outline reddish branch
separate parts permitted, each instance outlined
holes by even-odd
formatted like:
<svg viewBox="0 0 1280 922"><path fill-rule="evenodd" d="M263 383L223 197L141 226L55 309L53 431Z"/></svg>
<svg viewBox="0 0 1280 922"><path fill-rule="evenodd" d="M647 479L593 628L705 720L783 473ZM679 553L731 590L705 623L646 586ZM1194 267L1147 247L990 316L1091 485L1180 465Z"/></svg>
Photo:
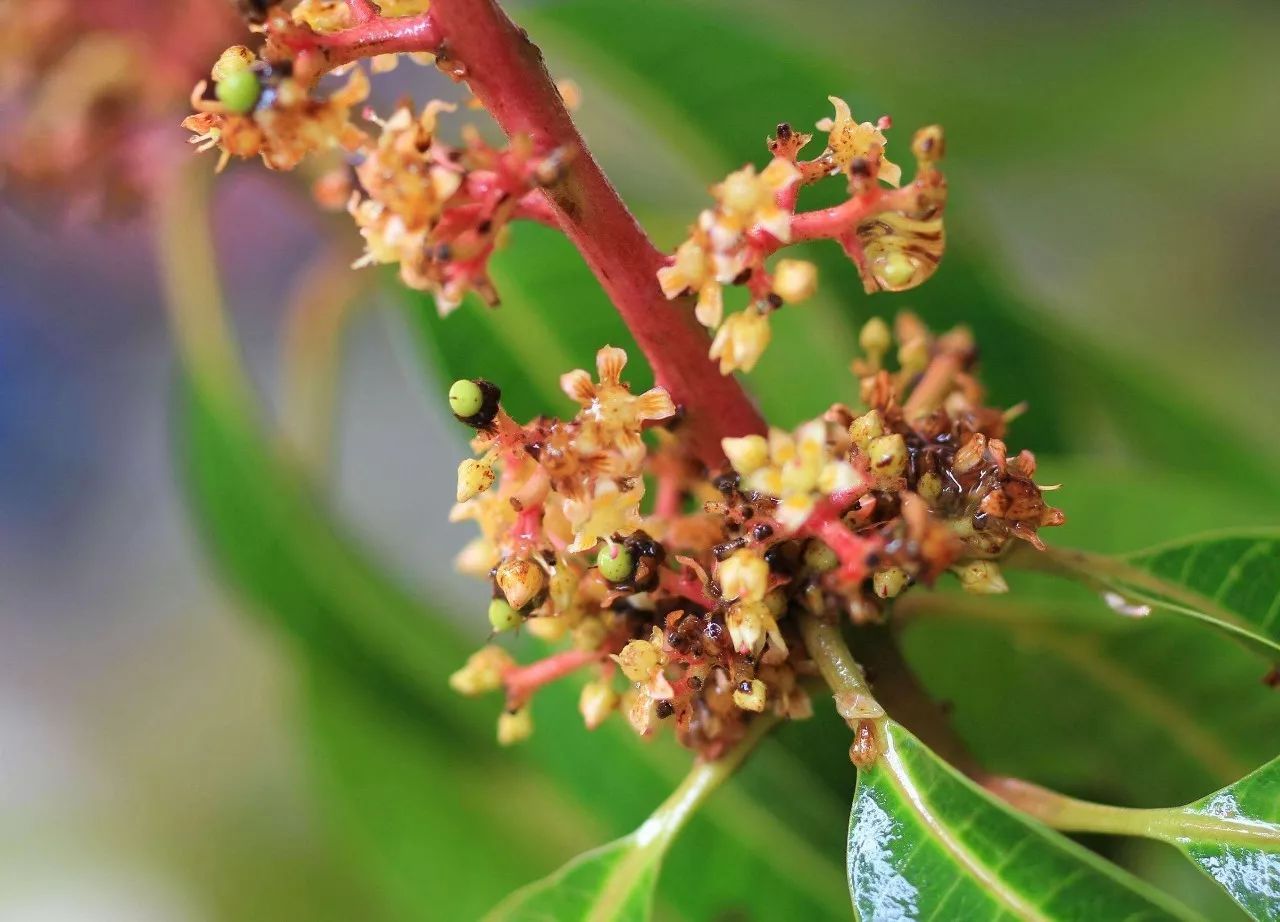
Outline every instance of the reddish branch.
<svg viewBox="0 0 1280 922"><path fill-rule="evenodd" d="M542 686L572 673L582 667L602 660L604 654L596 650L569 649L526 665L511 667L503 676L509 709L521 707Z"/></svg>
<svg viewBox="0 0 1280 922"><path fill-rule="evenodd" d="M635 220L590 153L572 121L536 47L492 0L434 0L428 14L397 18L369 17L340 32L309 38L330 67L372 54L419 51L436 52L442 67L466 80L471 90L509 136L527 135L540 153L563 148L575 151L562 182L546 192L560 229L574 243L623 318L652 367L657 381L685 411L682 432L689 450L713 470L724 466L721 438L765 432L765 423L737 380L721 375L708 357L709 337L693 316L691 300L665 301L655 276L664 258ZM352 0L353 13L368 5Z"/></svg>

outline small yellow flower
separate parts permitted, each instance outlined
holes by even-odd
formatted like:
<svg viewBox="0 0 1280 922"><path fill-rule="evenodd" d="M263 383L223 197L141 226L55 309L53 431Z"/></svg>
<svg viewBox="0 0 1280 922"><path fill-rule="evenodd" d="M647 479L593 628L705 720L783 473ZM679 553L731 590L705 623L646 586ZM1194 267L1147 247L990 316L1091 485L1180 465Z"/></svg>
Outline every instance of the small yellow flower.
<svg viewBox="0 0 1280 922"><path fill-rule="evenodd" d="M716 332L709 354L710 359L718 360L721 374L726 375L738 370L749 372L754 368L771 339L771 331L767 315L754 306L750 306L744 310L730 316Z"/></svg>
<svg viewBox="0 0 1280 922"><path fill-rule="evenodd" d="M834 161L841 171L848 173L853 160L863 158L869 163L875 175L891 186L897 187L901 182L901 167L885 159L883 153L887 142L883 133L877 125L869 122L858 123L854 118L847 103L839 97L829 96L829 100L835 108L835 118L825 118L816 123L818 129L829 133L828 148Z"/></svg>
<svg viewBox="0 0 1280 922"><path fill-rule="evenodd" d="M497 727L497 740L501 746L511 746L525 741L532 736L534 727L530 709L526 706L512 712L503 712L499 717Z"/></svg>
<svg viewBox="0 0 1280 922"><path fill-rule="evenodd" d="M717 577L722 589L723 597L730 600L761 601L768 590L769 568L765 560L755 551L744 549L735 552L727 559L718 563L716 569Z"/></svg>

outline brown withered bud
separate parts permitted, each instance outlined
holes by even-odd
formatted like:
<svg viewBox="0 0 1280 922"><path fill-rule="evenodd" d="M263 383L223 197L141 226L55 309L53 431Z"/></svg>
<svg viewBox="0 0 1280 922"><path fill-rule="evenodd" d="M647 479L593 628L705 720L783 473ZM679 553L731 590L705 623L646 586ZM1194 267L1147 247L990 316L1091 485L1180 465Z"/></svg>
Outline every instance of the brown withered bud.
<svg viewBox="0 0 1280 922"><path fill-rule="evenodd" d="M851 762L860 770L870 769L878 761L880 754L880 748L876 733L876 723L870 719L863 719L858 721L854 731L854 740L850 747L849 754Z"/></svg>

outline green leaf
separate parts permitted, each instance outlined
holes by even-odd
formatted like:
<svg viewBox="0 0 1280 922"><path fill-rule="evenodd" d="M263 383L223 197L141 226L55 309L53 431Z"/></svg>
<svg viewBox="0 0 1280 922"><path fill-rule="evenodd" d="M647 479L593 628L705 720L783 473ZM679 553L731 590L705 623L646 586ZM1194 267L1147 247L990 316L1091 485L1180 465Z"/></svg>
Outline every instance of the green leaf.
<svg viewBox="0 0 1280 922"><path fill-rule="evenodd" d="M486 922L555 922L562 920L582 920L586 922L639 922L650 919L656 883L664 851L644 844L633 834L581 855L550 876L518 890L485 917Z"/></svg>
<svg viewBox="0 0 1280 922"><path fill-rule="evenodd" d="M1143 617L1153 610L1171 613L1211 626L1273 661L1280 658L1280 529L1226 531L1187 539L1117 558L1055 547L1044 555L1021 550L1012 560L1032 567L1053 569L1101 589L1104 598L1120 613Z"/></svg>
<svg viewBox="0 0 1280 922"><path fill-rule="evenodd" d="M856 912L863 921L895 919L1041 919L1116 920L1186 918L1180 910L1141 883L1080 846L1005 807L941 760L901 726L886 720L882 734L883 751L876 765L860 773L850 820L848 847L849 884Z"/></svg>
<svg viewBox="0 0 1280 922"><path fill-rule="evenodd" d="M1176 812L1160 825L1164 838L1176 846L1229 893L1232 898L1255 920L1280 921L1280 759L1275 759L1237 782Z"/></svg>
<svg viewBox="0 0 1280 922"><path fill-rule="evenodd" d="M516 891L486 917L489 922L526 922L580 919L586 922L625 922L649 919L659 870L671 842L702 802L732 773L777 720L766 718L756 720L745 737L729 752L713 762L698 762L680 786L635 832L605 846L582 855L547 878Z"/></svg>

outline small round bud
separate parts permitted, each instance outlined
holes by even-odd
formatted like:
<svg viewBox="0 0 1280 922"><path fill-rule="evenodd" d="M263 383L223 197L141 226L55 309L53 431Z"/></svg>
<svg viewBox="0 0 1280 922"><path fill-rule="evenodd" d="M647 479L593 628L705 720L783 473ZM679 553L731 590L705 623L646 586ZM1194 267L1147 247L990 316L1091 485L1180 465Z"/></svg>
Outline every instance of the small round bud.
<svg viewBox="0 0 1280 922"><path fill-rule="evenodd" d="M596 563L600 573L606 580L615 583L623 582L632 575L634 568L634 560L632 555L623 545L610 542L597 555Z"/></svg>
<svg viewBox="0 0 1280 922"><path fill-rule="evenodd" d="M951 568L953 573L957 576L964 590L976 594L998 594L1007 592L1009 588L997 564L992 560L975 559Z"/></svg>
<svg viewBox="0 0 1280 922"><path fill-rule="evenodd" d="M943 485L941 478L937 473L927 472L919 477L916 491L925 502L932 506L936 504L941 497Z"/></svg>
<svg viewBox="0 0 1280 922"><path fill-rule="evenodd" d="M582 650L597 650L604 642L607 635L607 629L600 618L592 616L583 618L572 630L572 642L574 648Z"/></svg>
<svg viewBox="0 0 1280 922"><path fill-rule="evenodd" d="M867 447L867 452L872 472L879 477L890 478L901 477L905 471L907 462L907 449L903 436L897 433L878 437L871 440Z"/></svg>
<svg viewBox="0 0 1280 922"><path fill-rule="evenodd" d="M839 564L839 559L833 550L823 541L814 538L806 545L804 553L804 561L807 568L813 573L825 573L835 569Z"/></svg>
<svg viewBox="0 0 1280 922"><path fill-rule="evenodd" d="M817 270L813 263L801 260L781 259L775 266L772 289L786 304L792 304L809 299L817 290Z"/></svg>
<svg viewBox="0 0 1280 922"><path fill-rule="evenodd" d="M873 587L876 595L883 599L893 598L900 594L910 583L910 577L905 570L899 567L890 567L874 572L873 577Z"/></svg>
<svg viewBox="0 0 1280 922"><path fill-rule="evenodd" d="M864 324L859 335L859 344L864 353L877 364L888 351L891 345L891 335L888 325L881 317L873 317Z"/></svg>
<svg viewBox="0 0 1280 922"><path fill-rule="evenodd" d="M545 616L531 617L524 622L524 627L531 635L540 640L548 642L557 642L569 633L570 625L570 619L562 615L551 615Z"/></svg>
<svg viewBox="0 0 1280 922"><path fill-rule="evenodd" d="M516 609L521 609L533 600L544 588L546 581L545 573L538 565L528 559L512 557L499 564L495 577L497 585L509 604Z"/></svg>
<svg viewBox="0 0 1280 922"><path fill-rule="evenodd" d="M722 439L721 445L730 463L739 474L748 475L762 467L768 462L769 456L768 441L761 435L749 435L741 438L728 438Z"/></svg>
<svg viewBox="0 0 1280 922"><path fill-rule="evenodd" d="M861 449L865 451L871 440L883 435L883 420L878 410L872 409L867 413L854 419L849 428L849 434L852 442Z"/></svg>
<svg viewBox="0 0 1280 922"><path fill-rule="evenodd" d="M496 633L514 629L521 623L520 615L505 599L495 598L489 603L488 612L488 618L492 628Z"/></svg>
<svg viewBox="0 0 1280 922"><path fill-rule="evenodd" d="M466 379L459 379L452 384L448 393L448 399L451 409L455 416L463 418L470 417L480 412L484 403L484 395L482 389L475 381Z"/></svg>
<svg viewBox="0 0 1280 922"><path fill-rule="evenodd" d="M505 746L515 745L528 739L533 733L533 723L530 710L527 706L513 712L503 712L499 717L497 727L497 739L500 745Z"/></svg>
<svg viewBox="0 0 1280 922"><path fill-rule="evenodd" d="M232 113L245 114L251 111L257 103L261 92L261 85L257 74L247 67L225 73L222 79L215 83L215 97Z"/></svg>
<svg viewBox="0 0 1280 922"><path fill-rule="evenodd" d="M465 665L450 676L449 683L452 689L460 694L472 696L495 690L503 685L503 674L513 666L514 662L506 651L499 647L490 645L478 650L469 657Z"/></svg>
<svg viewBox="0 0 1280 922"><path fill-rule="evenodd" d="M660 670L662 657L659 650L646 640L633 640L626 645L621 652L613 657L626 677L635 683L646 683Z"/></svg>
<svg viewBox="0 0 1280 922"><path fill-rule="evenodd" d="M593 730L600 726L618 706L620 697L606 681L588 682L582 689L579 700L579 710L588 729Z"/></svg>
<svg viewBox="0 0 1280 922"><path fill-rule="evenodd" d="M734 691L733 698L735 705L741 709L758 713L763 711L766 703L767 691L765 683L758 679L747 682L743 682L741 686Z"/></svg>
<svg viewBox="0 0 1280 922"><path fill-rule="evenodd" d="M875 267L876 274L884 286L890 289L896 289L908 285L916 273L916 268L910 257L903 253L895 250L888 253L880 264Z"/></svg>

